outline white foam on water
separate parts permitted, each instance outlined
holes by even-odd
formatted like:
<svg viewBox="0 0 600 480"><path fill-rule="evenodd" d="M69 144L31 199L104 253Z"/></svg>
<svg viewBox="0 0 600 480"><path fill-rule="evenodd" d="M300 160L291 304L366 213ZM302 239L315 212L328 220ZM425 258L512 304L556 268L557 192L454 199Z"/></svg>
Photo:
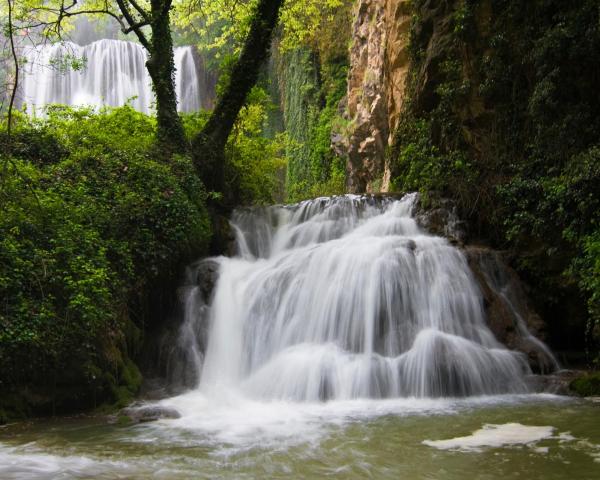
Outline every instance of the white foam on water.
<svg viewBox="0 0 600 480"><path fill-rule="evenodd" d="M226 387L206 392L195 391L160 401L159 406L177 410L182 416L177 419L166 419L141 427L149 442L159 439L175 444L190 445L209 445L215 448L214 455L228 455L255 448L282 450L302 444L318 447L323 440L351 424L370 421L386 416L407 417L411 416L452 415L474 409L502 405L510 405L544 401L561 401L560 397L549 395L507 395L464 398L432 398L358 399L323 402L300 402L275 400L267 401L248 398L243 392Z"/></svg>
<svg viewBox="0 0 600 480"><path fill-rule="evenodd" d="M28 480L33 479L40 480L80 478L108 478L104 476L112 472L112 478L127 478L125 477L114 476L116 471L125 471L128 467L128 463L109 460L99 460L83 456L57 455L45 452L33 443L20 446L12 447L0 444L0 479L5 480Z"/></svg>
<svg viewBox="0 0 600 480"><path fill-rule="evenodd" d="M487 424L480 429L467 436L453 438L445 440L424 440L422 443L428 446L443 450L478 451L484 448L497 448L506 446L523 445L532 445L544 439L557 439L562 438L554 436L555 427L549 426L533 426L523 425L519 423L508 423L499 425Z"/></svg>
<svg viewBox="0 0 600 480"><path fill-rule="evenodd" d="M414 398L382 400L360 399L344 401L320 402L262 401L250 399L230 389L204 394L196 391L163 401L162 406L174 408L181 413L182 418L163 420L149 427L149 435L163 434L174 437L173 441L177 442L178 431L185 430L193 435L178 439L185 442L226 446L225 454L254 448L284 449L301 444L317 445L333 431L350 423L366 420L386 415L396 415L400 416L434 414L449 414L458 410L452 402L442 399L418 399Z"/></svg>

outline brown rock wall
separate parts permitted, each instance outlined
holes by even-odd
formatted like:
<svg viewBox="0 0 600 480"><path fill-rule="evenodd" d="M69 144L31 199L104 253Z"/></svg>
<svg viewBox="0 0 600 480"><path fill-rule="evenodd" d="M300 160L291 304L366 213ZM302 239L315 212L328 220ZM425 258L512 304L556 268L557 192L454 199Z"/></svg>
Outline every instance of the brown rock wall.
<svg viewBox="0 0 600 480"><path fill-rule="evenodd" d="M391 136L397 125L404 99L404 93L409 64L408 53L408 38L411 19L410 0L357 0L350 53L351 69L349 75L347 103L347 116L350 122L346 138L341 142L336 142L336 149L339 150L339 144L344 145L348 159L348 188L350 192L367 192L388 191L390 177L386 162L386 152Z"/></svg>

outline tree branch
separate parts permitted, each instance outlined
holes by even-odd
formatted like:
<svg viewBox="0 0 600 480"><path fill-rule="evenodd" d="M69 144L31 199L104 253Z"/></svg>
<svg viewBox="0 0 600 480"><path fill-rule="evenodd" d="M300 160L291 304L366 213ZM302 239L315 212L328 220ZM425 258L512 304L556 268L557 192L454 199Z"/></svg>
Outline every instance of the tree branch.
<svg viewBox="0 0 600 480"><path fill-rule="evenodd" d="M19 62L14 42L13 10L13 0L7 0L8 4L8 31L11 53L14 63L15 72L13 85L8 109L7 126L7 143L9 149L10 147L10 138L12 130L12 116L19 80Z"/></svg>
<svg viewBox="0 0 600 480"><path fill-rule="evenodd" d="M151 16L144 9L139 6L135 0L128 0L130 4L134 7L147 24L151 23Z"/></svg>
<svg viewBox="0 0 600 480"><path fill-rule="evenodd" d="M141 44L149 51L151 50L151 45L147 38L142 31L141 27L148 23L138 22L137 23L127 5L126 0L116 0L117 6L118 5L120 10L132 31L136 34Z"/></svg>

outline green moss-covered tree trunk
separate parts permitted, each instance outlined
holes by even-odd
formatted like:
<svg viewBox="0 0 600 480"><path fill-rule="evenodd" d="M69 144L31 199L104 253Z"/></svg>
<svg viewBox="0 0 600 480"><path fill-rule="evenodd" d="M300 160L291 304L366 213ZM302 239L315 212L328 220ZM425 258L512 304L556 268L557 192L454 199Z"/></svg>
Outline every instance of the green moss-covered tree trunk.
<svg viewBox="0 0 600 480"><path fill-rule="evenodd" d="M200 176L209 190L222 191L224 183L224 149L238 114L245 102L249 92L258 79L260 69L267 57L271 43L273 32L278 21L280 8L285 0L259 0L258 4L254 13L250 29L241 53L232 70L229 82L223 93L218 100L214 110L205 127L192 141L192 149L194 164Z"/></svg>
<svg viewBox="0 0 600 480"><path fill-rule="evenodd" d="M153 83L153 88L156 96L157 122L157 142L160 148L167 153L182 153L189 150L182 123L177 111L177 100L175 90L174 78L175 74L169 12L172 6L172 0L150 0L150 11L143 8L134 0L115 0L120 11L121 15L109 13L121 23L123 33L133 32L147 51L148 55L146 66ZM142 29L149 25L152 33L150 39ZM102 10L99 12L108 13Z"/></svg>
<svg viewBox="0 0 600 480"><path fill-rule="evenodd" d="M150 24L152 32L152 38L150 42L149 57L147 63L147 68L152 80L157 104L157 139L161 148L177 153L181 153L187 151L187 144L182 123L177 111L177 101L174 80L175 71L174 67L173 46L171 35L169 13L171 6L171 0L151 0L151 19Z"/></svg>

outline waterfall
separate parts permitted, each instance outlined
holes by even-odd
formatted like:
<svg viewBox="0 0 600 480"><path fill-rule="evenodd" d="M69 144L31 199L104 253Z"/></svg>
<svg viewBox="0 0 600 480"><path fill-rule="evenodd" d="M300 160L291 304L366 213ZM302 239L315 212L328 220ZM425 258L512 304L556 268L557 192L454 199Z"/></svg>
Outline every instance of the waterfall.
<svg viewBox="0 0 600 480"><path fill-rule="evenodd" d="M153 107L154 97L151 86L151 81L145 65L147 57L145 49L140 45L132 42L103 39L84 46L68 42L24 48L23 55L26 61L24 67L24 79L20 93L21 104L26 104L30 113L37 115L43 114L43 108L47 105L55 103L77 106L121 106L129 101L134 109L149 114ZM178 110L185 112L198 111L200 106L200 91L192 47L177 47L174 52L176 93L178 98ZM84 67L79 70L64 68L70 58L84 59Z"/></svg>
<svg viewBox="0 0 600 480"><path fill-rule="evenodd" d="M237 255L209 260L218 264L218 279L208 299L194 288L186 288L186 315L180 337L189 351L190 332L204 332L192 340L202 347L194 347L190 371L199 372L194 386L202 393L232 389L251 398L265 400L319 401L333 399L460 396L527 392L525 376L531 373L524 354L507 349L496 340L486 323L482 294L462 252L443 238L429 235L418 226L413 216L416 193L398 200L365 196L322 198L294 205L237 210L230 221L236 234ZM202 262L194 267L201 278Z"/></svg>
<svg viewBox="0 0 600 480"><path fill-rule="evenodd" d="M175 84L176 94L178 101L178 107L179 111L188 112L200 111L201 103L197 70L193 55L193 51L191 47L177 47L174 52L174 60L176 71Z"/></svg>

